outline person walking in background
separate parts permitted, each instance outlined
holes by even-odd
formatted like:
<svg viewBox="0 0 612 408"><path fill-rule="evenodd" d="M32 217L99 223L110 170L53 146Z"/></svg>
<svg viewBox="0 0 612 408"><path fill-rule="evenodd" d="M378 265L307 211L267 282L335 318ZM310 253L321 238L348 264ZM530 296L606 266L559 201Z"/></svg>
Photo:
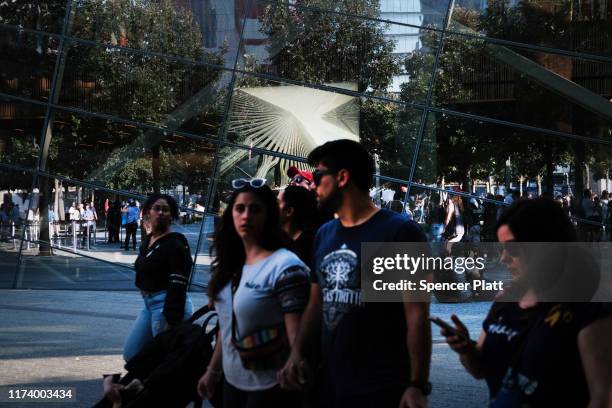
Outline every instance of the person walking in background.
<svg viewBox="0 0 612 408"><path fill-rule="evenodd" d="M303 389L309 379L305 355L321 329L321 365L318 394L321 398L317 406L340 408L378 407L385 408L409 407L418 408L426 406L431 387L428 381L431 350L431 331L428 319L429 303L361 303L361 245L365 242L397 242L406 241L425 242L426 238L418 224L386 209L378 209L368 197L375 165L373 159L359 143L348 140L335 140L318 147L308 155L309 164L317 167L313 174L319 208L336 213L339 217L324 224L316 233L309 302L290 357L280 374L281 384L288 389Z"/></svg>
<svg viewBox="0 0 612 408"><path fill-rule="evenodd" d="M8 203L2 203L0 206L0 242L8 242L8 237L10 234L10 219L8 207Z"/></svg>
<svg viewBox="0 0 612 408"><path fill-rule="evenodd" d="M95 228L94 213L91 208L90 204L87 204L82 214L83 225L83 229L82 246L86 248L89 241L89 245L93 245L93 241L90 241L93 230Z"/></svg>
<svg viewBox="0 0 612 408"><path fill-rule="evenodd" d="M138 225L140 217L140 213L139 209L136 205L136 202L130 198L128 207L124 211L126 214L126 226L125 224L126 234L123 249L129 250L129 246L130 238L132 238L132 244L133 250L136 250L136 233L138 229Z"/></svg>
<svg viewBox="0 0 612 408"><path fill-rule="evenodd" d="M445 214L443 237L446 243L446 251L450 254L452 250L452 244L461 241L465 232L463 204L461 196L453 195L446 199Z"/></svg>
<svg viewBox="0 0 612 408"><path fill-rule="evenodd" d="M315 193L300 186L289 186L279 193L278 199L280 214L280 220L282 228L291 240L293 244L291 248L306 265L311 266L313 245L314 238L318 225L316 225L317 215L317 210L316 197Z"/></svg>
<svg viewBox="0 0 612 408"><path fill-rule="evenodd" d="M212 397L223 373L223 408L238 408L298 407L300 403L295 394L281 390L278 384L277 371L285 362L299 325L302 312L307 303L309 269L295 254L285 249L286 239L280 226L279 209L275 195L262 179L237 179L232 182L233 192L214 235L213 250L216 254L212 264L212 274L208 289L209 298L218 314L220 328L213 357L198 385L200 396Z"/></svg>
<svg viewBox="0 0 612 408"><path fill-rule="evenodd" d="M143 215L150 221L151 231L142 244L135 265L136 277L135 284L140 291L144 302L144 306L132 327L125 343L123 355L127 362L159 333L173 327L191 316L193 309L191 300L187 293L189 275L193 264L188 242L184 235L172 231L171 226L172 220L178 218L178 207L175 200L168 195L155 193L147 198L143 206Z"/></svg>
<svg viewBox="0 0 612 408"><path fill-rule="evenodd" d="M312 175L312 173L308 171L299 170L296 166L292 166L287 169L287 174L289 178L289 186L299 186L309 190L312 190L314 186Z"/></svg>
<svg viewBox="0 0 612 408"><path fill-rule="evenodd" d="M121 204L119 200L115 200L111 205L108 212L107 219L108 239L108 243L120 243L119 233L121 224L121 219L122 215L121 210Z"/></svg>
<svg viewBox="0 0 612 408"><path fill-rule="evenodd" d="M457 334L444 329L441 333L454 351L459 354L461 363L474 378L487 380L492 407L605 407L612 406L612 314L609 304L592 302L542 302L541 298L564 273L575 275L578 269L570 266L567 271L561 270L543 285L535 273L544 272L528 270L528 259L521 248L505 246L501 259L512 275L512 282L497 298L483 324L483 328L477 341L471 340L468 330L456 315L451 315ZM497 235L500 243L525 242L576 242L576 233L570 220L553 200L544 198L514 202L503 214L499 221ZM573 278L579 282L588 278L583 269L580 276ZM597 287L595 283L583 299L588 299ZM585 262L570 257L569 261ZM577 288L569 285L572 292Z"/></svg>

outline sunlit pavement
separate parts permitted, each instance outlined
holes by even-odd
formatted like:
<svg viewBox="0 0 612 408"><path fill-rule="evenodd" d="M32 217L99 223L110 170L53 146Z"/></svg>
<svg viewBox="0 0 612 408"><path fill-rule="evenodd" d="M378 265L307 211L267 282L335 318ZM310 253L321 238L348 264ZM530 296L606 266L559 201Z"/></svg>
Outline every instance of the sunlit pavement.
<svg viewBox="0 0 612 408"><path fill-rule="evenodd" d="M77 402L64 405L72 407L89 407L100 398L102 374L122 371L123 362L121 357L123 342L141 305L139 294L134 291L73 291L51 290L0 290L0 385L75 387L77 391ZM431 375L434 390L429 399L431 407L481 407L487 404L487 393L485 384L471 378L461 367L458 358L442 340L438 329L433 327L434 340ZM489 307L489 302L456 304L432 304L432 314L448 319L451 313L457 313L468 326L473 337L477 337L481 323ZM191 293L195 308L204 305L206 298L202 292ZM40 403L20 406L41 407ZM56 403L52 406L64 406Z"/></svg>

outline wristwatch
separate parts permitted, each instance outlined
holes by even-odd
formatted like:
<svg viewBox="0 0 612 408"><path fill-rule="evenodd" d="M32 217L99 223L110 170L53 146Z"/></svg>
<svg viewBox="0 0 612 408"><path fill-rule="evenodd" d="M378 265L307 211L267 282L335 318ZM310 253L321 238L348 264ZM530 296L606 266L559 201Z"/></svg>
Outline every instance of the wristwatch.
<svg viewBox="0 0 612 408"><path fill-rule="evenodd" d="M416 380L411 380L408 385L408 387L412 387L416 388L420 390L424 396L427 396L431 394L432 388L432 384L429 382L422 381Z"/></svg>

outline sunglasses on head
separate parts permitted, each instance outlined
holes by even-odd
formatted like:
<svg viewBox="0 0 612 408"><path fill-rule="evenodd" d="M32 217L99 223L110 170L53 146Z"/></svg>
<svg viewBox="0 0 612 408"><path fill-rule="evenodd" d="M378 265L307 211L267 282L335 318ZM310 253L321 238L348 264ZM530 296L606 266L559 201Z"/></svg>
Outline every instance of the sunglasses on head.
<svg viewBox="0 0 612 408"><path fill-rule="evenodd" d="M292 183L301 184L299 183L305 182L309 185L311 184L310 180L300 175L295 175L291 180Z"/></svg>
<svg viewBox="0 0 612 408"><path fill-rule="evenodd" d="M323 170L321 169L317 169L312 172L314 184L317 186L319 185L323 176L328 175L334 174L337 172L327 169Z"/></svg>
<svg viewBox="0 0 612 408"><path fill-rule="evenodd" d="M249 185L253 188L260 188L266 185L266 179L260 178L254 178L248 179L242 178L238 178L231 181L232 188L236 190L241 189Z"/></svg>

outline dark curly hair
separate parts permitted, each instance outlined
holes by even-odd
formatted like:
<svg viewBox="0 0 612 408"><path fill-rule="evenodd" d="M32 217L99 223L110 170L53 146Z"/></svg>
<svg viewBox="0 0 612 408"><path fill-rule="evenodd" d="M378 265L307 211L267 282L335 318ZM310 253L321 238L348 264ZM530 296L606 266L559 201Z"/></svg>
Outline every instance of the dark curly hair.
<svg viewBox="0 0 612 408"><path fill-rule="evenodd" d="M142 206L142 211L145 215L152 207L156 201L160 199L164 199L168 203L172 217L174 220L178 219L179 215L178 205L175 199L169 195L165 194L158 193L154 193L146 197L145 201Z"/></svg>
<svg viewBox="0 0 612 408"><path fill-rule="evenodd" d="M510 229L518 242L573 242L577 241L577 235L574 227L571 221L560 206L551 199L542 197L535 199L521 199L516 201L503 212L498 222L498 228L506 224Z"/></svg>
<svg viewBox="0 0 612 408"><path fill-rule="evenodd" d="M256 189L248 185L233 192L228 201L227 206L215 230L213 244L209 253L214 257L211 267L212 272L208 287L209 299L214 300L222 289L234 279L239 280L246 257L242 241L234 226L232 213L235 202L238 196L243 193L252 193L261 201L265 209L266 218L259 244L264 248L271 251L287 246L287 241L281 228L279 217L279 211L276 194L266 185Z"/></svg>

